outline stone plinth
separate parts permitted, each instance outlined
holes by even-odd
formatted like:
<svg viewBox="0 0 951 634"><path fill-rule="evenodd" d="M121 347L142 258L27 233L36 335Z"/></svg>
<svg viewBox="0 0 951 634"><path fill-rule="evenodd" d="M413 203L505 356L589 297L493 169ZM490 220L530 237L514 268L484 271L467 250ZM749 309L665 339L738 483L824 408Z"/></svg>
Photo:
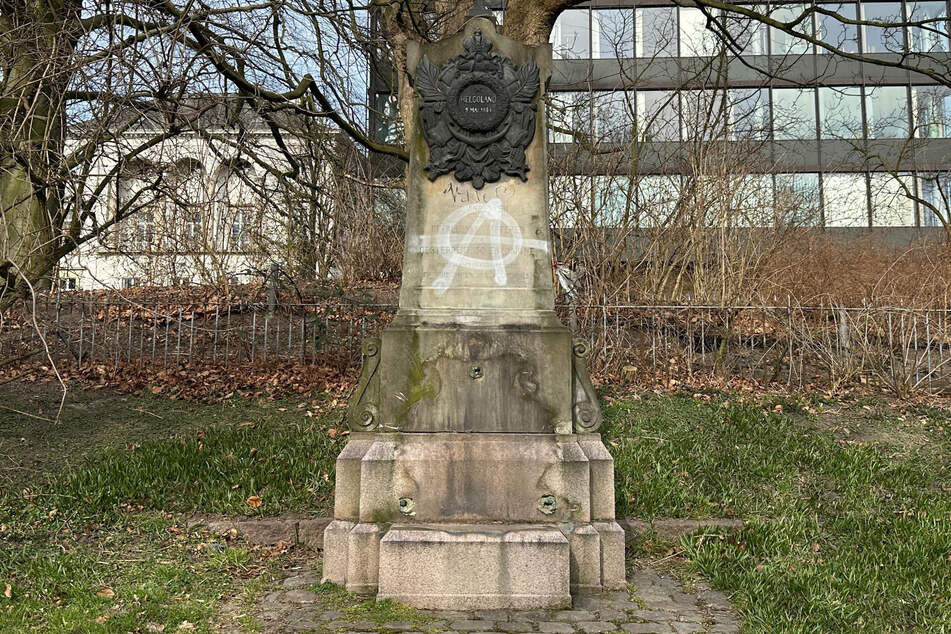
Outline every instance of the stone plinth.
<svg viewBox="0 0 951 634"><path fill-rule="evenodd" d="M533 598L520 591L505 605L507 591L489 583L478 594L467 590L476 569L469 564L477 551L488 561L530 561L543 550L556 559L538 560L545 571L558 571L558 583L579 593L624 587L624 532L614 520L613 462L598 434L408 433L354 433L337 463L335 520L325 532L324 577L357 592L395 596L400 567L410 551L422 556L413 565L430 570L423 578L437 577L448 582L446 593L413 590L415 578L406 577L399 598L419 607L445 607L457 599L456 610L471 605L518 608L558 605L553 592L544 592ZM551 588L555 578L539 581L537 588Z"/></svg>
<svg viewBox="0 0 951 634"><path fill-rule="evenodd" d="M531 525L423 525L393 526L383 538L380 545L379 586L378 597L392 599L427 609L527 609L570 606L569 565L569 542L559 528Z"/></svg>

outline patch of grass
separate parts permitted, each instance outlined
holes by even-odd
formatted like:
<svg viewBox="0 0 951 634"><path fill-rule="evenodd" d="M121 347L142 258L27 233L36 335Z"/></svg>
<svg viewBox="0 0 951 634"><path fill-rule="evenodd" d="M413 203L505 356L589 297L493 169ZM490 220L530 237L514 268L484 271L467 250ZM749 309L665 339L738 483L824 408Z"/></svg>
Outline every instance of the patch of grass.
<svg viewBox="0 0 951 634"><path fill-rule="evenodd" d="M209 544L201 533L187 531L160 517L141 516L129 519L122 527L88 536L76 533L48 532L40 525L26 538L0 541L0 586L10 585L11 598L0 597L0 632L118 632L154 630L172 632L191 623L198 632L210 631L210 624L220 605L220 598L234 588L236 575L246 573L255 557L242 547L235 548L221 543Z"/></svg>
<svg viewBox="0 0 951 634"><path fill-rule="evenodd" d="M363 600L360 596L346 590L346 588L328 581L310 586L311 591L315 592L320 598L321 604L327 608L333 610L343 610Z"/></svg>
<svg viewBox="0 0 951 634"><path fill-rule="evenodd" d="M72 526L115 521L129 510L159 510L169 512L206 512L249 515L272 515L290 511L331 512L335 459L345 442L345 438L329 438L325 422L296 423L264 419L208 426L197 432L170 438L147 440L138 445L109 449L86 459L85 464L53 478L49 484L23 492L7 490L5 508L32 518L47 518L51 513L63 523ZM263 504L254 508L246 502L250 496L258 496Z"/></svg>
<svg viewBox="0 0 951 634"><path fill-rule="evenodd" d="M670 397L616 403L608 410L606 435L615 458L619 515L699 517L733 515L746 519L746 527L738 532L704 530L680 542L691 567L734 596L750 631L943 631L951 629L951 490L948 486L951 436L947 425L923 424L907 430L915 440L899 437L868 443L844 441L810 415L773 411L775 404Z"/></svg>
<svg viewBox="0 0 951 634"><path fill-rule="evenodd" d="M341 586L328 582L313 585L310 589L318 595L321 606L330 610L339 610L345 612L347 621L370 621L380 626L390 622L405 622L417 627L421 627L433 621L433 617L429 616L410 606L388 599L377 601L349 592Z"/></svg>
<svg viewBox="0 0 951 634"><path fill-rule="evenodd" d="M348 618L355 620L368 620L381 625L388 622L406 622L419 626L430 622L434 619L421 613L416 608L388 599L377 601L369 600L350 607L346 610Z"/></svg>

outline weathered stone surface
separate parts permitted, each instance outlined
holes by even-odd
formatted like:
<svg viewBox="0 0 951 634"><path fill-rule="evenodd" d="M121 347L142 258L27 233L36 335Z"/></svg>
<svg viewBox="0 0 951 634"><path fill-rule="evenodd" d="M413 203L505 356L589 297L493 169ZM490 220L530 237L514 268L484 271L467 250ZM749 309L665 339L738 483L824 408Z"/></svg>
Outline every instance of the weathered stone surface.
<svg viewBox="0 0 951 634"><path fill-rule="evenodd" d="M420 608L515 609L570 605L568 557L568 542L558 529L476 525L456 527L393 527L383 539L380 549L380 598L391 598Z"/></svg>
<svg viewBox="0 0 951 634"><path fill-rule="evenodd" d="M511 621L507 622L498 622L495 628L503 632L513 633L530 632L534 631L534 624L527 621Z"/></svg>
<svg viewBox="0 0 951 634"><path fill-rule="evenodd" d="M575 622L590 621L595 618L595 614L586 610L564 610L553 614L552 618L557 621Z"/></svg>
<svg viewBox="0 0 951 634"><path fill-rule="evenodd" d="M622 630L631 634L649 634L670 633L670 628L666 625L662 625L658 623L626 623L621 625Z"/></svg>
<svg viewBox="0 0 951 634"><path fill-rule="evenodd" d="M333 520L325 529L323 538L324 548L323 580L342 585L346 584L349 559L350 532L355 526L354 522L346 520Z"/></svg>
<svg viewBox="0 0 951 634"><path fill-rule="evenodd" d="M574 627L570 624L565 622L539 622L538 627L540 632L551 634L569 634L575 631Z"/></svg>
<svg viewBox="0 0 951 634"><path fill-rule="evenodd" d="M309 518L300 520L297 527L298 543L307 547L313 550L324 550L324 532L332 520L331 518Z"/></svg>
<svg viewBox="0 0 951 634"><path fill-rule="evenodd" d="M361 522L519 522L569 522L575 524L590 521L590 472L587 457L572 436L561 437L550 434L516 434L388 433L384 434L355 434L360 442L372 442L363 456L359 497L356 501ZM555 496L555 508L546 514L539 507L539 499L546 494ZM358 494L355 490L337 487L336 497ZM400 499L413 501L410 513L400 507Z"/></svg>
<svg viewBox="0 0 951 634"><path fill-rule="evenodd" d="M579 443L588 460L590 472L590 486L591 496L590 507L591 519L596 521L613 520L615 515L614 465L613 458L604 445L599 435L581 436Z"/></svg>
<svg viewBox="0 0 951 634"><path fill-rule="evenodd" d="M600 536L601 558L601 581L604 589L620 589L626 586L624 558L624 551L625 545L623 529L614 521L592 523Z"/></svg>
<svg viewBox="0 0 951 634"><path fill-rule="evenodd" d="M600 538L597 530L588 524L577 526L566 526L562 529L569 540L570 555L571 588L573 593L598 592L602 589L601 580L601 557Z"/></svg>
<svg viewBox="0 0 951 634"><path fill-rule="evenodd" d="M538 114L531 142L524 152L529 178L524 184L517 176L502 176L498 182L479 190L450 176L431 181L423 169L430 159L429 146L423 141L410 145L410 172L407 182L407 206L414 211L407 214L406 248L400 299L401 308L411 310L438 309L449 306L459 310L491 308L513 312L551 310L553 296L547 221L548 205L547 197L544 104L533 99ZM491 20L478 18L469 21L460 33L423 48L411 44L407 61L411 73L415 73L424 54L432 64L440 64L463 51L463 42L479 30L497 53L509 59L517 66L532 62L538 67L540 84L544 85L551 72L551 46L528 47L497 34ZM483 239L491 236L493 222L498 229L500 252L494 252L492 243ZM462 251L464 237L470 232L480 241L468 240L470 248ZM422 122L417 118L416 129L422 130ZM447 313L443 320L454 321Z"/></svg>
<svg viewBox="0 0 951 634"><path fill-rule="evenodd" d="M378 584L380 543L382 536L382 531L380 527L374 524L358 524L349 532L346 583L346 587L349 591L361 594L371 594L376 592Z"/></svg>
<svg viewBox="0 0 951 634"><path fill-rule="evenodd" d="M492 629L495 625L495 623L490 621L466 619L455 621L450 623L450 627L454 630L459 631L475 631Z"/></svg>
<svg viewBox="0 0 951 634"><path fill-rule="evenodd" d="M334 519L340 520L358 521L359 517L359 511L361 467L362 461L372 442L368 440L350 439L336 459L335 473Z"/></svg>

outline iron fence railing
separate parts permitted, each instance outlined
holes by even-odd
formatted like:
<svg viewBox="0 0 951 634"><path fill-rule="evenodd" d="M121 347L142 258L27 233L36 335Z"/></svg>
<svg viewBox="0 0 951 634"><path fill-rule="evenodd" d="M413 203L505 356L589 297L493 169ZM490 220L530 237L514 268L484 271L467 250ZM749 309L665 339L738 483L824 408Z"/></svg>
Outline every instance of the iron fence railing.
<svg viewBox="0 0 951 634"><path fill-rule="evenodd" d="M899 394L922 389L945 391L951 378L951 310L930 308L803 306L788 303L784 305L697 306L677 305L563 305L556 307L564 322L591 344L593 370L614 374L619 380L637 380L647 374L675 377L709 373L796 385L840 386L854 382L877 383ZM157 366L198 363L242 364L275 362L322 363L330 356L345 364L359 365L362 337L378 334L397 310L391 304L182 301L145 302L64 294L49 294L27 304L18 304L0 318L0 361L40 350L56 360L69 359L77 363L133 363Z"/></svg>

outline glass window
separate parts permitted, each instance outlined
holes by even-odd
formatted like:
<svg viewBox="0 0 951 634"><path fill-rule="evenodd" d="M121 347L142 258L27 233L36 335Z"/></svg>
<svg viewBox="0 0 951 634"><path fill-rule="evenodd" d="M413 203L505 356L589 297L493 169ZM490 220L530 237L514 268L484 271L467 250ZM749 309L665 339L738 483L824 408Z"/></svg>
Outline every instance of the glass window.
<svg viewBox="0 0 951 634"><path fill-rule="evenodd" d="M603 9L592 11L592 38L593 48L592 57L600 59L607 59L618 58L625 59L634 57L634 15L632 10Z"/></svg>
<svg viewBox="0 0 951 634"><path fill-rule="evenodd" d="M678 141L680 137L678 94L673 91L638 91L636 95L637 99L637 125L640 138L645 141Z"/></svg>
<svg viewBox="0 0 951 634"><path fill-rule="evenodd" d="M951 137L951 88L943 86L913 86L911 91L915 133L919 138L946 138Z"/></svg>
<svg viewBox="0 0 951 634"><path fill-rule="evenodd" d="M820 11L834 12L838 16L832 16L821 13L816 13L817 29L817 38L840 51L852 53L858 52L858 29L857 25L843 22L840 18L847 20L857 20L857 5L853 3L838 3L836 4L822 4L817 7ZM817 50L820 53L829 53L829 51L819 46Z"/></svg>
<svg viewBox="0 0 951 634"><path fill-rule="evenodd" d="M819 102L821 129L821 138L842 138L851 139L863 137L862 118L862 95L860 87L819 87Z"/></svg>
<svg viewBox="0 0 951 634"><path fill-rule="evenodd" d="M752 20L746 17L727 12L721 18L726 30L741 49L741 54L745 56L756 55L768 55L768 31L765 25L758 21Z"/></svg>
<svg viewBox="0 0 951 634"><path fill-rule="evenodd" d="M402 127L402 119L399 113L397 99L393 94L377 94L375 113L375 134L377 139L383 142L394 144L400 143L403 135Z"/></svg>
<svg viewBox="0 0 951 634"><path fill-rule="evenodd" d="M901 52L904 50L903 25L901 4L894 2L864 2L862 6L862 17L864 21L871 21L893 26L883 26L863 25L863 34L864 52L873 53Z"/></svg>
<svg viewBox="0 0 951 634"><path fill-rule="evenodd" d="M591 202L591 177L581 176L555 176L550 179L551 221L553 226L561 228L572 228L590 216Z"/></svg>
<svg viewBox="0 0 951 634"><path fill-rule="evenodd" d="M902 174L894 175L886 173L872 173L870 177L870 188L872 208L872 226L879 227L915 226L914 203L913 198L909 197L909 193L913 194L914 186L912 177L908 174Z"/></svg>
<svg viewBox="0 0 951 634"><path fill-rule="evenodd" d="M819 177L817 173L789 173L775 175L775 183L774 205L777 221L788 226L811 226L819 224L820 214L820 203Z"/></svg>
<svg viewBox="0 0 951 634"><path fill-rule="evenodd" d="M812 51L811 44L799 37L771 27L770 34L771 54L776 55L802 55ZM806 5L799 4L777 6L769 15L773 19L782 22L792 22L799 18L806 9ZM795 31L811 36L813 35L813 31L811 18L807 18L793 27Z"/></svg>
<svg viewBox="0 0 951 634"><path fill-rule="evenodd" d="M589 11L585 9L570 9L562 12L558 17L553 27L550 40L553 46L553 58L558 59L586 59L590 57L589 34Z"/></svg>
<svg viewBox="0 0 951 634"><path fill-rule="evenodd" d="M706 28L706 17L699 8L685 8L681 7L679 11L680 49L680 55L685 57L712 56L716 54L718 46L718 39L714 32Z"/></svg>
<svg viewBox="0 0 951 634"><path fill-rule="evenodd" d="M590 126L591 120L589 108L589 92L550 92L549 99L548 119L550 128L549 133L549 143L571 143L575 141L574 133L579 133L587 135L591 133Z"/></svg>
<svg viewBox="0 0 951 634"><path fill-rule="evenodd" d="M774 88L772 92L773 106L773 137L780 140L803 139L816 139L816 121L815 93L813 88Z"/></svg>
<svg viewBox="0 0 951 634"><path fill-rule="evenodd" d="M822 176L823 190L823 204L826 227L868 227L868 210L867 187L865 174L854 173L852 174L826 174Z"/></svg>
<svg viewBox="0 0 951 634"><path fill-rule="evenodd" d="M730 113L730 123L731 139L764 139L768 138L770 131L769 89L751 88L729 89Z"/></svg>
<svg viewBox="0 0 951 634"><path fill-rule="evenodd" d="M644 8L637 8L635 14L636 40L636 56L640 58L669 57L676 57L678 49L677 44L677 18L674 7L648 7Z"/></svg>
<svg viewBox="0 0 951 634"><path fill-rule="evenodd" d="M727 94L725 90L708 89L706 90L682 91L683 136L684 140L704 139L702 140L720 139L724 137L729 110L726 99Z"/></svg>
<svg viewBox="0 0 951 634"><path fill-rule="evenodd" d="M627 98L628 94L623 91L595 92L595 135L598 141L609 143L629 143L632 137L633 122L632 107Z"/></svg>
<svg viewBox="0 0 951 634"><path fill-rule="evenodd" d="M943 172L935 173L921 173L918 177L918 195L921 200L918 206L921 226L928 227L942 226L940 218L951 218L951 181L951 174Z"/></svg>
<svg viewBox="0 0 951 634"><path fill-rule="evenodd" d="M949 51L948 34L948 26L946 6L944 2L924 1L920 2L907 2L908 23L921 23L920 26L911 26L909 34L909 47L912 52L924 53Z"/></svg>
<svg viewBox="0 0 951 634"><path fill-rule="evenodd" d="M640 227L655 227L666 226L673 220L680 195L680 176L641 176L636 185L637 199L637 209Z"/></svg>
<svg viewBox="0 0 951 634"><path fill-rule="evenodd" d="M628 224L631 215L635 210L634 196L629 179L624 176L596 176L594 184L595 190L595 214L598 226L622 226Z"/></svg>
<svg viewBox="0 0 951 634"><path fill-rule="evenodd" d="M768 174L755 174L732 179L732 200L728 201L730 205L730 209L724 210L727 218L734 216L733 222L738 226L761 227L773 226L775 221L773 209L773 195L772 176Z"/></svg>
<svg viewBox="0 0 951 634"><path fill-rule="evenodd" d="M909 114L907 90L905 86L875 86L866 88L866 112L868 127L868 137L873 138L907 138L909 134Z"/></svg>

